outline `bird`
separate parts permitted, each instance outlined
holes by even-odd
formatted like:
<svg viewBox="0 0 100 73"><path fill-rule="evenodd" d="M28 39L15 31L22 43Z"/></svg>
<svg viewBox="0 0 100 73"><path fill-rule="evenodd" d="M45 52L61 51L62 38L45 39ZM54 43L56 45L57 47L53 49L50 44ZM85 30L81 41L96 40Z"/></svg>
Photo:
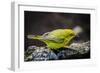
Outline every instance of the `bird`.
<svg viewBox="0 0 100 73"><path fill-rule="evenodd" d="M41 35L28 35L27 37L28 39L32 39L35 40L33 39L39 40L43 42L47 45L48 48L56 50L63 47L67 48L69 43L70 43L70 41L76 36L76 32L75 34L74 30L70 29L57 29L53 30L49 32L47 32Z"/></svg>

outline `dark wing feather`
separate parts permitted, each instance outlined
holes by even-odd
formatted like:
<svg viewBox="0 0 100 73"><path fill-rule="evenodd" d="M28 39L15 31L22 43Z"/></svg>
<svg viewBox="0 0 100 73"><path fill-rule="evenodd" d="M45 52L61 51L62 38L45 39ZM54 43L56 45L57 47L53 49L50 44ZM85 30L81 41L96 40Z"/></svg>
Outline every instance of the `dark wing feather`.
<svg viewBox="0 0 100 73"><path fill-rule="evenodd" d="M51 32L48 32L42 35L43 40L47 40L59 43L63 43L64 42L64 38L53 36L48 34Z"/></svg>

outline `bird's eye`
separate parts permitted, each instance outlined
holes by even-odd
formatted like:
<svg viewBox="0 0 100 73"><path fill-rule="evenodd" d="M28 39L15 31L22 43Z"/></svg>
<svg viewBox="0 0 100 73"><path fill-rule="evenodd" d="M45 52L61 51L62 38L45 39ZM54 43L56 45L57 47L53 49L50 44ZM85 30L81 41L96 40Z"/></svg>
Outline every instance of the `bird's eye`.
<svg viewBox="0 0 100 73"><path fill-rule="evenodd" d="M71 32L70 36L74 36L73 32L72 34Z"/></svg>

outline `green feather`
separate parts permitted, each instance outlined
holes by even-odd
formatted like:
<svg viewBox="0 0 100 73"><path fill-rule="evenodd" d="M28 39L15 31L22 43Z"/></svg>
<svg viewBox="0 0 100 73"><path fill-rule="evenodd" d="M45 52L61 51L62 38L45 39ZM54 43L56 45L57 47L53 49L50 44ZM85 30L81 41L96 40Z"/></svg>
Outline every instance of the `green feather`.
<svg viewBox="0 0 100 73"><path fill-rule="evenodd" d="M55 30L54 30L50 32L44 33L43 35L39 36L35 36L31 37L31 39L35 39L39 40L43 42L48 46L46 47L53 49L57 49L65 46L69 44L68 43L75 37L75 34L73 30L71 29L57 29Z"/></svg>

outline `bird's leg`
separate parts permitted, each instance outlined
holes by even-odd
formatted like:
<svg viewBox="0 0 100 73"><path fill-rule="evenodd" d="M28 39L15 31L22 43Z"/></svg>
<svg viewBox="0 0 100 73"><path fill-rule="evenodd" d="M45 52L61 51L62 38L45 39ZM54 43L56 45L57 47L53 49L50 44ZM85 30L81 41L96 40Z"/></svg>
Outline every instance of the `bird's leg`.
<svg viewBox="0 0 100 73"><path fill-rule="evenodd" d="M64 46L64 48L71 48L68 46Z"/></svg>
<svg viewBox="0 0 100 73"><path fill-rule="evenodd" d="M69 44L70 45L70 41L72 40L72 38L74 38L74 37L71 37L69 40L67 40L67 42L65 42L65 45L64 48L70 48ZM66 41L66 40L65 41Z"/></svg>

